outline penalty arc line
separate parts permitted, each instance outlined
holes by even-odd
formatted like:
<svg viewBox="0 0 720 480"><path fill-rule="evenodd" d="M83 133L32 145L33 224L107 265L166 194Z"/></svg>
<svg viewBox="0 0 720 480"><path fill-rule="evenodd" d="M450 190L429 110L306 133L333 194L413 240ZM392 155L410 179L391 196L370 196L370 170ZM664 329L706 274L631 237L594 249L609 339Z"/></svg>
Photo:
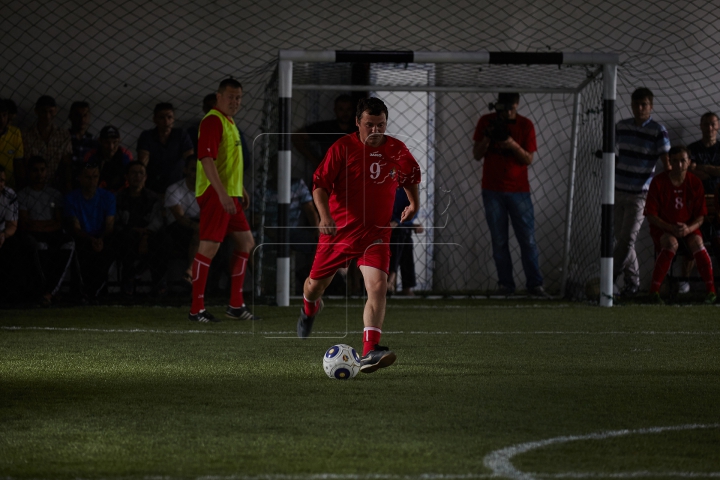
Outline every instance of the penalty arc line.
<svg viewBox="0 0 720 480"><path fill-rule="evenodd" d="M523 472L514 467L511 460L516 455L551 445L584 440L602 440L630 435L638 435L687 430L720 428L720 424L691 424L685 425L662 427L657 427L631 430L627 429L595 433L586 435L566 436L557 437L544 440L524 443L504 448L490 453L483 460L484 466L492 470L494 475L517 480L535 480L545 476L535 473ZM572 473L570 478L591 478L596 474L592 473L587 477L580 477L581 473ZM682 476L693 477L699 475L691 472L687 472ZM643 472L630 472L626 475L638 474ZM635 478L633 477L618 477L622 478ZM557 478L553 474L551 478ZM602 476L609 477L610 474ZM713 476L717 474L713 472Z"/></svg>

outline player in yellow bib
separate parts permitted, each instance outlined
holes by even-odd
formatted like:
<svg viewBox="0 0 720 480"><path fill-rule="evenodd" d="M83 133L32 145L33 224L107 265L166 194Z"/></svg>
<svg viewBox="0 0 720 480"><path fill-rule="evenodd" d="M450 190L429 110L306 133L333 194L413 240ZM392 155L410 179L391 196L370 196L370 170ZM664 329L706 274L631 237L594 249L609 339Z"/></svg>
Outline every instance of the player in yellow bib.
<svg viewBox="0 0 720 480"><path fill-rule="evenodd" d="M248 222L242 210L249 208L249 197L243 186L243 158L239 132L233 120L240 108L242 97L242 85L234 79L226 79L221 82L218 89L216 106L203 118L199 128L198 149L199 168L197 172L196 195L200 208L199 245L192 267L192 302L189 320L201 322L220 322L213 315L205 310L204 295L210 263L216 254L224 238L229 235L235 246L231 259L231 292L230 301L225 313L230 318L241 320L258 320L245 306L242 291L249 255L255 245Z"/></svg>

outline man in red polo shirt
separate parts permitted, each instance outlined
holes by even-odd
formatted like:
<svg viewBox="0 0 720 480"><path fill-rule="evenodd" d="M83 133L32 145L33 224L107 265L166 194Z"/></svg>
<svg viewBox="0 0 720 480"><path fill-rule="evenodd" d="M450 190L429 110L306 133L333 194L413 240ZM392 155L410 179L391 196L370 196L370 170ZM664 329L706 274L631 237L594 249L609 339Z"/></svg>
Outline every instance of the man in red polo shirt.
<svg viewBox="0 0 720 480"><path fill-rule="evenodd" d="M539 253L535 239L534 214L528 179L528 166L532 164L534 154L537 150L534 126L529 119L518 114L519 93L500 93L495 107L495 112L481 117L477 124L473 138L474 142L473 157L478 161L484 160L482 175L482 195L486 218L491 237L494 259L498 275L498 286L496 293L502 295L512 295L515 291L513 264L509 248L509 219L512 223L515 235L520 247L522 263L526 278L526 287L529 294L543 297L547 297L543 287L543 277L539 267Z"/></svg>
<svg viewBox="0 0 720 480"><path fill-rule="evenodd" d="M232 117L239 111L242 98L242 85L232 78L221 81L217 94L217 104L203 119L200 125L198 143L198 156L200 164L196 180L196 195L200 210L199 235L200 242L192 267L192 304L189 316L190 321L207 322L220 322L204 308L204 294L210 264L226 235L230 236L235 246L231 259L231 299L225 313L230 318L242 320L257 320L245 305L242 291L249 254L255 245L249 225L242 210L249 208L249 197L243 186L243 160L240 137Z"/></svg>
<svg viewBox="0 0 720 480"><path fill-rule="evenodd" d="M411 203L403 212L402 221L413 218L419 207L418 185L421 179L419 166L403 142L385 134L388 112L384 103L376 98L360 99L356 112L356 123L360 131L343 136L332 145L315 172L313 197L320 217L319 227L320 237L311 273L304 285L304 303L297 325L298 336L302 338L310 335L315 317L322 308L322 295L339 268L347 267L351 260L356 259L363 276L368 296L364 311L363 353L360 372L370 373L393 364L397 356L386 347L378 346L384 321L390 253L389 243L392 230L390 223L397 186L403 186Z"/></svg>

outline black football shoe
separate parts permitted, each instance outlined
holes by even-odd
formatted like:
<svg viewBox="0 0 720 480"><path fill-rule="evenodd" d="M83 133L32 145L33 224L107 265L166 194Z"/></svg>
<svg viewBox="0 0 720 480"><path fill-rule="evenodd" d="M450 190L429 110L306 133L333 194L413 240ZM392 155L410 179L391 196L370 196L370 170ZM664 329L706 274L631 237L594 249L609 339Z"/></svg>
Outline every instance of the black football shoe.
<svg viewBox="0 0 720 480"><path fill-rule="evenodd" d="M304 305L301 309L299 318L297 324L297 333L298 337L303 338L307 338L310 334L312 330L313 324L316 316L322 311L324 307L324 303L322 299L320 299L320 305L317 313L313 316L309 316L305 314L304 309Z"/></svg>
<svg viewBox="0 0 720 480"><path fill-rule="evenodd" d="M391 366L396 361L396 354L387 347L384 347L376 344L373 350L369 352L364 356L362 357L361 362L360 372L365 373L372 373L379 369Z"/></svg>
<svg viewBox="0 0 720 480"><path fill-rule="evenodd" d="M261 318L253 315L247 307L244 304L242 307L236 308L229 306L227 308L225 314L227 317L238 320L251 320L255 321L257 320L261 320Z"/></svg>
<svg viewBox="0 0 720 480"><path fill-rule="evenodd" d="M188 319L191 321L203 323L217 323L222 320L215 318L212 314L205 310L201 310L198 314L192 315L194 314L188 314Z"/></svg>

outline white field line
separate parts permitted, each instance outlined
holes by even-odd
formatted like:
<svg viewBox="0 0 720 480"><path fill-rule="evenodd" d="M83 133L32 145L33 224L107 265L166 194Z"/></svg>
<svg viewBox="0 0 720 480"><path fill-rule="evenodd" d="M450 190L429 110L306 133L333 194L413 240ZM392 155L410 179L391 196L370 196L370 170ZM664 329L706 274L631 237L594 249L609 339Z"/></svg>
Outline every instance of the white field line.
<svg viewBox="0 0 720 480"><path fill-rule="evenodd" d="M596 332L590 331L397 331L385 330L383 335L397 335L401 334L416 335L477 335L500 336L507 335L511 336L532 335L567 335L590 336L631 336L635 335L648 336L715 336L720 335L720 331L601 331ZM177 330L143 329L82 328L78 327L42 327L20 326L0 326L0 330L11 331L37 331L70 332L124 333L169 334L183 335L190 334L229 335L296 335L296 331L234 331L200 330ZM322 335L362 334L360 330L349 330L345 331L315 331L313 336Z"/></svg>
<svg viewBox="0 0 720 480"><path fill-rule="evenodd" d="M635 471L633 472L601 473L597 472L571 472L556 474L534 474L537 478L562 479L576 479L615 478L622 479L667 477L668 478L720 478L720 472L665 472L643 471Z"/></svg>
<svg viewBox="0 0 720 480"><path fill-rule="evenodd" d="M524 443L511 446L489 453L483 460L484 466L492 470L494 475L515 480L534 480L538 478L546 478L546 476L528 472L523 472L515 468L511 461L514 456L533 450L552 445L584 440L603 440L622 436L650 434L674 431L720 428L720 424L692 424L686 425L663 427L657 427L631 430L627 429L595 433L586 435L566 436L557 437L544 440ZM571 475L591 475L587 477L565 477L548 474L547 478L589 478L608 477L615 478L610 474L588 473L575 473ZM693 478L701 478L697 475L709 476L704 474L689 472L674 472L674 476ZM621 475L659 476L657 474L648 472L628 472ZM720 472L712 472L712 476L719 476ZM633 476L623 476L618 478L637 478Z"/></svg>
<svg viewBox="0 0 720 480"><path fill-rule="evenodd" d="M318 474L273 474L251 475L230 475L226 476L210 475L194 477L194 480L476 480L494 479L501 478L496 474L436 474L430 473L411 475L385 474L344 474L320 473ZM653 478L663 477L668 478L720 478L720 472L672 472L650 471L635 471L631 472L603 473L599 472L571 472L555 474L549 474L533 473L533 478L548 479L591 479L614 478L620 479ZM145 480L175 480L175 477L167 476L146 476L141 478ZM16 480L12 477L0 477L0 480ZM83 480L80 476L73 480Z"/></svg>

